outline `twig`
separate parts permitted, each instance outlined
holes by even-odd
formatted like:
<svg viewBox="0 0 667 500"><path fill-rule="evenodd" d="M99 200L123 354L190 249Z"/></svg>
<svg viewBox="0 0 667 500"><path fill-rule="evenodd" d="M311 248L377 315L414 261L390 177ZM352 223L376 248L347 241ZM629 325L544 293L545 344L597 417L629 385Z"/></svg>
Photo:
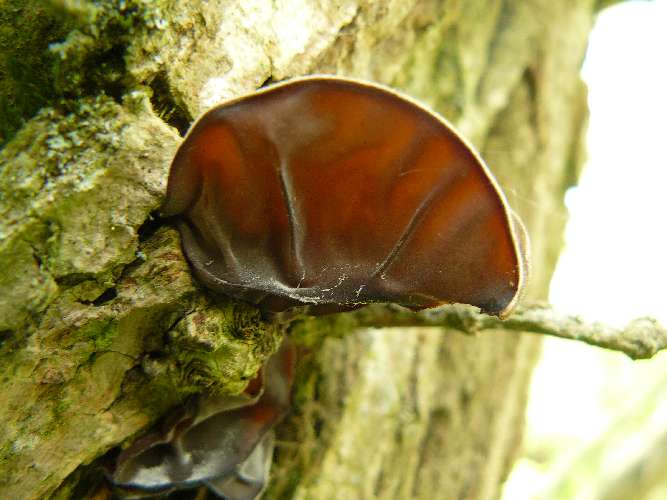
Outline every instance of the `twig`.
<svg viewBox="0 0 667 500"><path fill-rule="evenodd" d="M509 318L504 320L479 313L474 307L459 305L445 306L415 313L399 306L388 304L375 304L341 315L349 327L381 327L434 326L450 328L466 333L474 333L486 330L498 329L547 335L584 342L596 346L625 353L632 359L647 359L653 357L659 351L667 348L667 331L656 320L649 318L639 318L632 321L623 329L617 329L601 323L587 323L578 317L565 315L544 304L531 304L520 307ZM325 316L318 318L312 318L305 321L319 321L325 326L332 321Z"/></svg>

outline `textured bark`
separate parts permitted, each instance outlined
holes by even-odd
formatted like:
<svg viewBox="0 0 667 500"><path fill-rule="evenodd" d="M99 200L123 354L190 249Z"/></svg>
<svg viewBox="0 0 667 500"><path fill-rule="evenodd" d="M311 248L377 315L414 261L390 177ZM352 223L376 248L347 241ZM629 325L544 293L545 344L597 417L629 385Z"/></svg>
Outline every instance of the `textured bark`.
<svg viewBox="0 0 667 500"><path fill-rule="evenodd" d="M577 177L586 118L585 91L578 74L596 1L500 0L445 1L429 0L289 0L139 1L87 3L54 0L51 8L34 17L52 16L55 27L70 33L44 57L53 63L53 86L40 94L45 106L34 116L21 107L23 126L13 133L0 155L0 423L0 495L4 498L83 498L96 486L96 459L115 446L128 443L190 394L205 391L239 392L280 340L282 325L262 319L255 309L209 296L192 282L174 230L151 217L162 201L170 159L187 122L220 99L252 90L267 81L323 71L370 79L395 86L433 106L456 124L480 149L531 233L534 271L528 296L543 300L560 247L564 221L563 192ZM330 329L322 323L293 332L302 352L292 416L282 425L268 498L496 498L519 445L528 380L540 342L518 334L472 336L441 329L347 331L333 319ZM0 35L21 48L21 32L5 22ZM23 10L40 9L25 1L12 1Z"/></svg>

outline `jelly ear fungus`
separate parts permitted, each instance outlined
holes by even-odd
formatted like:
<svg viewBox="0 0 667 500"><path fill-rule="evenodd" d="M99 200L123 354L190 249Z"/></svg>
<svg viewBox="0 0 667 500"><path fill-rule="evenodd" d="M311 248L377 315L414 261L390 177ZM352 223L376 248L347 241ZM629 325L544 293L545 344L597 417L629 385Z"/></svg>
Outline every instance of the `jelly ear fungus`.
<svg viewBox="0 0 667 500"><path fill-rule="evenodd" d="M292 80L225 103L205 113L192 127L173 160L163 215L176 217L186 255L198 280L212 290L274 311L309 305L311 314L349 309L373 302L392 302L417 310L453 302L471 304L490 314L505 316L514 307L525 278L523 254L519 241L521 231L500 190L481 158L448 122L412 100L375 84L337 77L317 76Z"/></svg>
<svg viewBox="0 0 667 500"><path fill-rule="evenodd" d="M447 121L408 98L375 84L331 76L314 76L287 81L222 104L205 113L191 128L172 162L163 214L174 218L181 235L184 252L197 279L211 290L275 312L302 306L311 314L345 311L373 302L391 302L416 310L454 302L471 304L492 315L506 316L516 304L527 273L528 240L520 220L508 207L503 194L479 155ZM263 369L263 392L241 397L208 397L159 433L142 438L121 454L111 480L124 489L156 493L203 484L222 497L235 500L255 498L264 487L272 454L272 428L287 411L293 374L293 350L287 341Z"/></svg>
<svg viewBox="0 0 667 500"><path fill-rule="evenodd" d="M294 375L294 350L289 341L285 340L278 352L269 359L255 381L251 382L245 393L239 396L211 396L200 398L196 405L189 408L166 424L162 430L143 437L122 452L110 477L124 497L145 497L153 495L164 495L175 490L205 485L218 496L232 500L250 500L259 495L266 485L273 452L273 426L282 419L289 409L291 387Z"/></svg>

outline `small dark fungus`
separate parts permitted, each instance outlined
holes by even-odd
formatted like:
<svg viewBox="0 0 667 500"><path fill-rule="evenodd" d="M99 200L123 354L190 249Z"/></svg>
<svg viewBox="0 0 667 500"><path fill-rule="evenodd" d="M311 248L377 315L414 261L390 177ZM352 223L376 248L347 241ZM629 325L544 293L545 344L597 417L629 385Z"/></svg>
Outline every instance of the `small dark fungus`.
<svg viewBox="0 0 667 500"><path fill-rule="evenodd" d="M173 160L162 214L176 217L186 255L196 275L209 289L256 304L268 311L279 311L295 306L311 305L310 314L348 310L371 302L392 302L417 310L453 302L472 304L491 314L506 315L514 307L525 278L525 260L520 239L525 238L498 185L478 154L447 121L408 98L375 84L336 77L318 76L291 80L227 102L208 111L193 125Z"/></svg>
<svg viewBox="0 0 667 500"><path fill-rule="evenodd" d="M294 374L294 349L286 339L279 351L268 360L260 373L261 390L255 391L259 384L251 383L245 394L238 396L210 396L200 399L195 407L190 408L167 424L162 431L145 436L120 453L110 479L126 497L139 496L162 495L174 490L204 485L221 497L230 500L249 500L255 498L265 488L273 452L273 428L289 410L291 386Z"/></svg>

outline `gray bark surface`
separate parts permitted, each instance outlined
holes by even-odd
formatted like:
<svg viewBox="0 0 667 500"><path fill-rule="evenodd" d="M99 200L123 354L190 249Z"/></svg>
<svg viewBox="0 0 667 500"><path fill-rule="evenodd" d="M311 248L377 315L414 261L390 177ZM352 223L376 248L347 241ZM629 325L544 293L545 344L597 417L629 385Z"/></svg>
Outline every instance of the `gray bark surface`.
<svg viewBox="0 0 667 500"><path fill-rule="evenodd" d="M446 1L428 0L290 0L136 1L99 3L55 1L42 14L70 31L49 48L56 78L39 113L21 116L24 124L11 135L0 154L0 495L11 499L83 498L96 488L96 459L115 446L126 445L189 396L206 390L238 394L279 342L285 326L264 320L252 307L208 295L192 281L175 230L151 218L163 199L170 160L180 141L177 129L218 101L255 89L268 80L322 72L365 78L391 85L427 103L457 125L480 150L528 228L532 241L532 277L528 297L543 300L558 253L565 220L562 195L578 175L587 110L579 71L595 9L595 1L501 0ZM529 377L539 349L539 339L515 333L473 336L442 328L350 330L333 318L292 332L302 351L291 416L282 424L267 498L393 498L496 499L519 446ZM0 43L23 36L2 18ZM26 1L12 0L15 9L41 9Z"/></svg>

